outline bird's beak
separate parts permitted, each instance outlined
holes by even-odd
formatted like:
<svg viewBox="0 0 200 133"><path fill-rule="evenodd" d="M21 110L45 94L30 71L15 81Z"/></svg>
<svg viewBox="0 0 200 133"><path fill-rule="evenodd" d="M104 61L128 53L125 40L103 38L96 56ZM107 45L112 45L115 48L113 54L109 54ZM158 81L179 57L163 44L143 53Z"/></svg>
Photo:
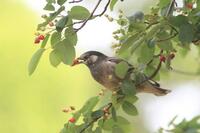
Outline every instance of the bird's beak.
<svg viewBox="0 0 200 133"><path fill-rule="evenodd" d="M74 66L80 64L84 62L82 59L78 58L76 58L75 60L74 58L72 65L70 66Z"/></svg>

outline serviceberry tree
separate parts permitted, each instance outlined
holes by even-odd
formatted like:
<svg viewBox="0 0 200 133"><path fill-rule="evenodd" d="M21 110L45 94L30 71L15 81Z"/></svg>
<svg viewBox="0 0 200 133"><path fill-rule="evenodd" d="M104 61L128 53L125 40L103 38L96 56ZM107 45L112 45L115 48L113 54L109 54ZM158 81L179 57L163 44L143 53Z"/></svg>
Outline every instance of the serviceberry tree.
<svg viewBox="0 0 200 133"><path fill-rule="evenodd" d="M49 14L42 15L45 21L38 25L36 34L35 43L39 45L39 49L34 54L30 61L28 68L28 71L30 75L34 72L44 51L50 50L49 59L50 63L53 67L57 67L61 63L68 65L72 64L75 57L75 49L78 39L77 33L90 21L104 16L111 22L116 22L120 27L113 32L113 36L116 41L112 47L117 56L124 59L135 67L131 74L131 81L125 81L122 83L120 91L115 92L110 96L112 100L108 100L106 104L99 108L95 108L99 101L99 96L91 97L78 111L72 106L62 111L66 112L70 112L73 110L72 116L66 123L60 133L100 133L104 130L112 131L114 133L119 133L128 132L129 121L118 114L118 110L122 109L127 114L134 117L138 112L134 104L138 99L136 95L136 86L147 80L152 79L156 81L160 79L159 74L162 68L169 72L174 71L187 74L188 72L184 72L174 69L171 65L177 54L183 53L187 53L193 44L200 52L200 0L184 0L181 8L175 0L161 0L152 8L148 14L144 14L141 10L130 16L126 16L121 9L118 11L118 17L114 18L111 16L104 13L108 10L114 10L116 3L127 2L122 0L107 0L101 12L98 15L96 12L103 0L96 0L93 10L89 11L86 7L76 5L85 0L46 0L47 4L43 9L49 11ZM116 66L115 70L116 75L122 78L125 76L128 70L128 63L122 62ZM189 126L180 124L175 126L173 130L166 130L166 131L178 133L182 133L179 128ZM187 123L190 125L196 124L196 118L190 122L183 121L182 124ZM66 8L67 3L73 5L71 9ZM200 74L200 66L196 73L189 73L196 75ZM141 73L145 73L148 78L144 78ZM158 132L161 132L165 129L162 129Z"/></svg>

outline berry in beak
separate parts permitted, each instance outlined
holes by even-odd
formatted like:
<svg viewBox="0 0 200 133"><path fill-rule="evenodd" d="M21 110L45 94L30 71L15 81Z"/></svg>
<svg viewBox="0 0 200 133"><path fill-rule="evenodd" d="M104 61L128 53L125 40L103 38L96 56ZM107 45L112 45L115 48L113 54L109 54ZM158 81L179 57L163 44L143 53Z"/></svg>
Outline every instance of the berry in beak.
<svg viewBox="0 0 200 133"><path fill-rule="evenodd" d="M75 59L74 58L72 65L70 66L73 66L83 63L83 62L84 61L79 58Z"/></svg>

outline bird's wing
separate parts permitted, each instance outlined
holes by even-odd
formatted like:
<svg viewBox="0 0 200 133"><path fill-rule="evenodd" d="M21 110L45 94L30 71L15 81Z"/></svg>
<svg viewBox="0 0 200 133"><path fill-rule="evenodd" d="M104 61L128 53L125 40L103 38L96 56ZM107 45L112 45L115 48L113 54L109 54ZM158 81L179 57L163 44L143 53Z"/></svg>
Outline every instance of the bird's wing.
<svg viewBox="0 0 200 133"><path fill-rule="evenodd" d="M129 69L128 72L132 71L134 68L131 64L124 60L116 57L108 57L106 60L106 61L111 63L115 65L123 61L127 63L129 65Z"/></svg>

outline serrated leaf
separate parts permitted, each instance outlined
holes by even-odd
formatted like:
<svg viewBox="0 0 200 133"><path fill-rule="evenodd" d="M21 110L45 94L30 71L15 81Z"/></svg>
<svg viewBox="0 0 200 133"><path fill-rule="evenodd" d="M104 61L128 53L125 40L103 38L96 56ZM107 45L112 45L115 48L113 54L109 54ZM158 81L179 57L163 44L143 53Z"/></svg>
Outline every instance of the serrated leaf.
<svg viewBox="0 0 200 133"><path fill-rule="evenodd" d="M51 46L53 49L60 40L61 42L61 33L59 32L54 32L51 37Z"/></svg>
<svg viewBox="0 0 200 133"><path fill-rule="evenodd" d="M57 0L58 5L60 5L60 6L64 4L67 0Z"/></svg>
<svg viewBox="0 0 200 133"><path fill-rule="evenodd" d="M61 62L61 60L57 51L55 50L54 50L50 53L49 58L49 60L52 66L57 67Z"/></svg>
<svg viewBox="0 0 200 133"><path fill-rule="evenodd" d="M68 16L65 16L63 17L57 22L55 26L56 26L56 30L59 32L60 32L64 29L66 25L68 20Z"/></svg>
<svg viewBox="0 0 200 133"><path fill-rule="evenodd" d="M67 65L71 65L75 57L75 50L74 46L67 44L67 42L65 42L64 40L60 42L56 45L55 49L59 56L62 62Z"/></svg>
<svg viewBox="0 0 200 133"><path fill-rule="evenodd" d="M36 68L42 55L45 50L46 49L41 48L37 50L33 55L29 63L28 68L29 75L32 75Z"/></svg>
<svg viewBox="0 0 200 133"><path fill-rule="evenodd" d="M82 6L73 6L71 9L70 13L69 13L73 20L74 19L79 20L83 20L87 19L90 15L90 13L88 9Z"/></svg>
<svg viewBox="0 0 200 133"><path fill-rule="evenodd" d="M116 4L118 0L112 0L110 4L110 10L113 11L114 7Z"/></svg>
<svg viewBox="0 0 200 133"><path fill-rule="evenodd" d="M134 116L138 114L138 112L135 106L129 102L128 101L124 101L122 105L122 109L125 110L123 111L130 115Z"/></svg>
<svg viewBox="0 0 200 133"><path fill-rule="evenodd" d="M123 129L118 126L119 125L114 125L112 128L112 133L124 133Z"/></svg>
<svg viewBox="0 0 200 133"><path fill-rule="evenodd" d="M51 3L47 3L45 7L44 6L44 10L53 11L55 10L55 8Z"/></svg>
<svg viewBox="0 0 200 133"><path fill-rule="evenodd" d="M46 45L49 39L50 35L51 34L47 34L44 40L42 41L41 48L45 48Z"/></svg>
<svg viewBox="0 0 200 133"><path fill-rule="evenodd" d="M129 68L129 65L125 62L123 61L119 63L115 66L115 73L119 78L123 79L126 75Z"/></svg>

